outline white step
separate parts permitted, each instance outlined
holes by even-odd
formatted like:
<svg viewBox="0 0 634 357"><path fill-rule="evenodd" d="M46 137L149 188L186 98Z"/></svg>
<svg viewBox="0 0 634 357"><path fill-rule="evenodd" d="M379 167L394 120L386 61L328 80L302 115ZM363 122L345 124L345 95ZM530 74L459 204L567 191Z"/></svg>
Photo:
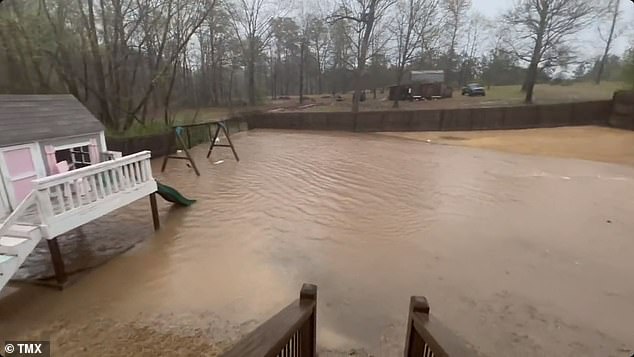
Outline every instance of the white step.
<svg viewBox="0 0 634 357"><path fill-rule="evenodd" d="M41 238L41 233L38 226L26 225L15 224L8 229L6 235L15 237L32 238L38 239Z"/></svg>
<svg viewBox="0 0 634 357"><path fill-rule="evenodd" d="M11 255L24 255L24 253L30 253L30 247L27 247L30 239L18 237L4 236L0 238L0 254Z"/></svg>
<svg viewBox="0 0 634 357"><path fill-rule="evenodd" d="M17 271L18 265L18 257L14 256L0 254L0 274L6 277L6 276L10 277L11 276Z"/></svg>

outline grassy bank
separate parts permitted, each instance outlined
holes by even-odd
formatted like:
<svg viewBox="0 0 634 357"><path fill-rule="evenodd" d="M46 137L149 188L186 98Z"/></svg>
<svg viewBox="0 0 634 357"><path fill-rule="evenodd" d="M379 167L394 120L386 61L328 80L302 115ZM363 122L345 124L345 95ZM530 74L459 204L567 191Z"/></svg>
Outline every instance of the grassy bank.
<svg viewBox="0 0 634 357"><path fill-rule="evenodd" d="M112 130L107 130L107 136L119 138L146 136L163 133L170 130L172 126L199 123L205 123L218 121L230 118L241 113L258 110L266 110L267 106L261 106L257 107L208 107L196 109L182 109L175 112L172 118L173 124L169 125L165 124L163 116L148 120L144 126L137 122L133 123L132 127L124 132L119 132Z"/></svg>
<svg viewBox="0 0 634 357"><path fill-rule="evenodd" d="M521 85L513 85L511 86L493 86L487 88L487 95L483 97L470 97L461 95L460 89L455 90L452 98L432 101L414 102L401 102L398 110L435 109L466 108L517 105L523 105L525 93L521 92ZM537 85L535 89L535 104L550 104L583 101L602 100L611 99L615 91L625 88L625 84L618 82L603 82L600 86L593 83L576 83L568 86L543 84ZM350 111L352 95L344 95L344 101L337 102L330 99L316 99L314 105L302 111ZM383 94L377 93L377 98L373 99L373 93L368 93L366 102L361 103L361 111L386 110L392 110L392 102L387 99L387 90Z"/></svg>
<svg viewBox="0 0 634 357"><path fill-rule="evenodd" d="M350 111L352 95L348 93L343 95L343 101L337 101L332 98L321 98L328 95L308 95L304 103L300 106L298 97L292 96L284 100L264 100L263 104L253 107L208 107L196 109L182 109L175 112L173 118L175 124L185 124L211 122L228 118L241 113L256 111L306 112L327 112ZM414 102L401 102L398 110L438 109L486 107L517 105L523 105L524 95L519 84L510 86L494 86L487 88L487 97L474 97L462 96L458 88L454 93L453 98L432 101ZM604 100L612 98L615 91L625 88L625 84L621 82L604 82L599 85L592 83L575 83L571 85L558 85L540 84L535 87L535 104L549 104L581 101ZM162 118L157 118L143 126L136 124L125 133L107 132L110 137L130 137L143 136L161 133L170 129L164 123ZM393 110L391 101L387 100L387 89L382 94L377 89L377 98L375 99L372 92L367 93L367 100L361 104L361 111L374 111Z"/></svg>

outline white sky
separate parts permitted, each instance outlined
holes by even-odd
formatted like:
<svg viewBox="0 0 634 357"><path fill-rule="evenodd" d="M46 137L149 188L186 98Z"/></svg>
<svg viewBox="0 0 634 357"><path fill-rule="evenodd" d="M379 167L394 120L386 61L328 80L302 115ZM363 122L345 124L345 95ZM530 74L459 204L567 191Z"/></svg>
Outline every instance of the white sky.
<svg viewBox="0 0 634 357"><path fill-rule="evenodd" d="M600 40L596 26L593 28L589 29L579 34L578 39L582 49L582 57L592 57L602 53L601 47L605 45ZM513 5L514 0L472 0L473 9L483 14L489 18L494 18ZM634 26L630 25L630 27L621 34L616 40L613 48L612 53L621 55L627 49L634 40ZM621 26L634 23L634 3L629 0L621 0L621 7L622 11ZM598 1L596 0L587 0L590 1Z"/></svg>

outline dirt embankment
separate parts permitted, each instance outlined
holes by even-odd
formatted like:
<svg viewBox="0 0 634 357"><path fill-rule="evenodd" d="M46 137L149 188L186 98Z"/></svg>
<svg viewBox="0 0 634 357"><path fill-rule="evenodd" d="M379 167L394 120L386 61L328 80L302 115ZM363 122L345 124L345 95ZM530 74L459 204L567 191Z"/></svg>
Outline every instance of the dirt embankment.
<svg viewBox="0 0 634 357"><path fill-rule="evenodd" d="M629 165L634 167L634 131L628 131L608 128L588 126L590 127L571 127L540 129L490 131L448 132L385 133L381 134L431 143L484 148L513 153L571 158Z"/></svg>

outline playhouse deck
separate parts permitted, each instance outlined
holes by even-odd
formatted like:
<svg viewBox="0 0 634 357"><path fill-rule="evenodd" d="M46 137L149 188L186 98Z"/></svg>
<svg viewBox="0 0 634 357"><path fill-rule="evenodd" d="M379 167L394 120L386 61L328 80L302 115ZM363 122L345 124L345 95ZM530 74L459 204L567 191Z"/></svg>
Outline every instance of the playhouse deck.
<svg viewBox="0 0 634 357"><path fill-rule="evenodd" d="M58 236L151 194L157 191L157 184L153 177L150 164L151 152L145 151L135 154L71 171L34 180L33 189L8 217L3 218L0 227L0 289L5 285L41 239L48 239L50 244Z"/></svg>

